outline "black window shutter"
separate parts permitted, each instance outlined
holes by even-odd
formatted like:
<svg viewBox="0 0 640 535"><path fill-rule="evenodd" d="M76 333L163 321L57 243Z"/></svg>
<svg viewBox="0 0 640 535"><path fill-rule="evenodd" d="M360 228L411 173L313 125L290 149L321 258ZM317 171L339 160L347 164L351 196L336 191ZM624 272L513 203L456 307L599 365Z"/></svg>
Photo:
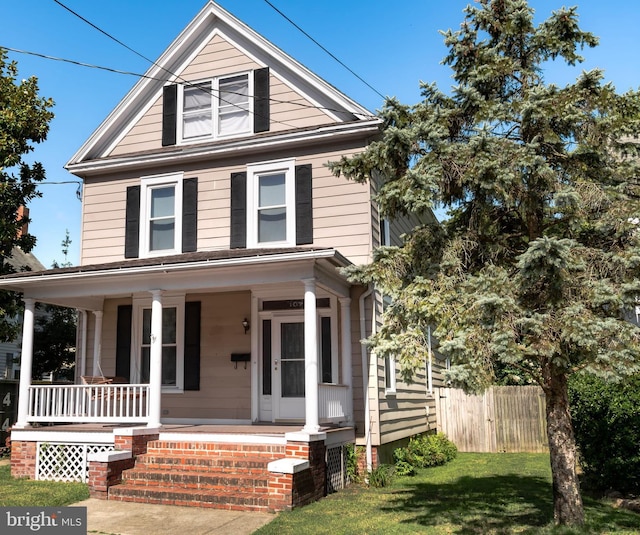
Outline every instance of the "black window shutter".
<svg viewBox="0 0 640 535"><path fill-rule="evenodd" d="M174 84L163 87L163 108L162 131L162 146L176 145L177 117L177 92L178 86Z"/></svg>
<svg viewBox="0 0 640 535"><path fill-rule="evenodd" d="M201 325L201 302L185 302L185 309L184 349L184 390L200 390L200 347Z"/></svg>
<svg viewBox="0 0 640 535"><path fill-rule="evenodd" d="M246 172L231 173L231 222L230 220L231 231L230 248L246 248L246 198L247 176Z"/></svg>
<svg viewBox="0 0 640 535"><path fill-rule="evenodd" d="M263 357L262 390L263 395L272 395L272 333L271 320L263 320L263 334L262 353Z"/></svg>
<svg viewBox="0 0 640 535"><path fill-rule="evenodd" d="M296 245L313 244L312 194L312 168L311 164L295 166L295 186L296 208Z"/></svg>
<svg viewBox="0 0 640 535"><path fill-rule="evenodd" d="M321 360L322 382L325 383L331 383L333 374L332 373L331 328L331 317L321 317Z"/></svg>
<svg viewBox="0 0 640 535"><path fill-rule="evenodd" d="M270 98L269 75L269 67L254 70L254 133L270 131Z"/></svg>
<svg viewBox="0 0 640 535"><path fill-rule="evenodd" d="M124 254L125 258L138 258L139 254L139 235L140 213L140 186L131 186L127 188L126 207L125 240L125 250Z"/></svg>
<svg viewBox="0 0 640 535"><path fill-rule="evenodd" d="M197 250L197 202L198 180L196 177L183 180L182 234L182 253L193 252Z"/></svg>
<svg viewBox="0 0 640 535"><path fill-rule="evenodd" d="M116 376L125 378L128 382L130 381L131 345L132 315L132 305L120 305L117 309L116 351L116 365L115 372Z"/></svg>

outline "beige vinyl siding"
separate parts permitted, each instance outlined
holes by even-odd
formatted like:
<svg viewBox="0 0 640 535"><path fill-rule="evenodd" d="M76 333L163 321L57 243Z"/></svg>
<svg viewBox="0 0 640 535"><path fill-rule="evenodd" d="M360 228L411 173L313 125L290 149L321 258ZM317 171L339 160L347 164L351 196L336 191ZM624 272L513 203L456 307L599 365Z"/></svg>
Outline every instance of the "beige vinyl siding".
<svg viewBox="0 0 640 535"><path fill-rule="evenodd" d="M162 418L244 419L250 419L251 413L250 366L245 370L243 365L236 367L230 360L231 353L250 353L250 335L244 333L241 322L244 317L250 316L250 291L206 294L187 294L186 301L201 301L201 367L200 390L162 395ZM118 305L131 304L131 298L106 300L104 308L101 367L104 375L110 376L115 374L117 311ZM89 332L87 366L87 374L100 375L100 370L92 371L93 345L91 341L95 323L93 315L89 314Z"/></svg>
<svg viewBox="0 0 640 535"><path fill-rule="evenodd" d="M251 307L251 292L230 292L210 294L187 295L186 301L201 301L201 374L199 391L186 391L181 394L162 395L162 418L242 419L249 420L251 416L251 366L236 365L230 361L231 353L251 353L251 338L249 333L245 334L242 324L243 318L250 317Z"/></svg>
<svg viewBox="0 0 640 535"><path fill-rule="evenodd" d="M187 168L168 168L136 174L121 174L109 179L89 179L85 180L83 214L81 264L92 264L124 260L124 247L126 206L126 191L128 186L139 185L141 176L160 173L183 172L185 178L198 177L198 251L228 249L230 244L230 177L232 172L246 171L247 164L265 161L255 157L252 161L247 162L237 159L218 162L214 169L193 165ZM302 152L294 155L296 164L313 164L313 200L314 246L335 247L355 264L370 262L371 235L369 187L338 177L334 177L326 166L326 162L339 159L341 155L354 152L351 147L345 146L343 151L332 148L319 154L309 155ZM273 153L273 160L290 157L289 153Z"/></svg>
<svg viewBox="0 0 640 535"><path fill-rule="evenodd" d="M126 193L127 187L140 184L139 177L118 177L111 179L86 179L83 192L82 229L80 264L84 265L112 261L124 260L124 238L126 207Z"/></svg>
<svg viewBox="0 0 640 535"><path fill-rule="evenodd" d="M220 76L227 76L256 69L262 67L219 35L215 35L210 41L179 74L178 83L186 81L195 82ZM271 125L270 132L276 132L335 122L326 112L319 109L312 103L271 73L270 80L270 92L271 104L270 111ZM162 129L162 98L160 94L154 103L130 129L111 152L110 157L163 148L161 141Z"/></svg>

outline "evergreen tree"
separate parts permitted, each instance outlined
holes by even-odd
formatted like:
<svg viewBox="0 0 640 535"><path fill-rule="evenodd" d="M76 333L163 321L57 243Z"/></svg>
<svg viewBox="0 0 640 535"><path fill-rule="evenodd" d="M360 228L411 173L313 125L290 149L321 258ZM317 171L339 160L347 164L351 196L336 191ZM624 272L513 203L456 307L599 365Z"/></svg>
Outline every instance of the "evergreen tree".
<svg viewBox="0 0 640 535"><path fill-rule="evenodd" d="M422 101L412 107L388 98L379 114L383 122L381 138L358 155L329 164L335 174L363 182L382 176L377 201L389 219L438 207L449 208L449 218L441 225L424 225L407 234L402 247L382 247L375 252L373 264L347 270L352 280L374 284L394 301L387 310L384 327L370 340L378 356L396 355L407 379L425 361L427 325L433 325L442 351L452 362L450 379L470 391L481 391L507 368L540 385L545 393L556 524L582 525L583 507L576 472L575 443L568 404L567 379L583 369L611 379L639 370L640 354L638 327L625 320L633 312L640 289L638 146L633 138L640 130L640 95L634 91L619 95L611 84L605 84L600 69L582 73L573 84L562 87L544 82L543 73L547 61L563 60L571 66L581 61L580 48L597 46L597 38L579 28L576 8L560 9L536 27L527 0L478 0L475 6L467 6L460 30L443 32L448 51L444 63L451 66L456 84L448 95L432 84L422 84Z"/></svg>
<svg viewBox="0 0 640 535"><path fill-rule="evenodd" d="M30 252L35 244L35 237L27 233L22 235L19 231L29 220L28 216L17 217L18 209L40 195L37 189L37 183L45 179L45 171L40 163L27 164L22 158L34 150L33 144L45 141L53 114L49 110L53 105L52 100L41 98L38 94L38 84L35 76L17 82L18 71L16 62L7 62L6 52L0 48L0 276L17 271L7 260L16 246L20 247L26 253ZM12 341L17 334L17 327L12 320L22 311L22 302L17 294L10 292L0 292L0 341Z"/></svg>

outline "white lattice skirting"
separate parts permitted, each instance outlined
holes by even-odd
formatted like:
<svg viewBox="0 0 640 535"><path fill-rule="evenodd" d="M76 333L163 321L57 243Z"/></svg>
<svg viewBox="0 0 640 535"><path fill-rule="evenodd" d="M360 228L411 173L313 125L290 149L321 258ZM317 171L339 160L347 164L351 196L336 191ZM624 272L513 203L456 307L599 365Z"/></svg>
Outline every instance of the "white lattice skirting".
<svg viewBox="0 0 640 535"><path fill-rule="evenodd" d="M345 488L347 482L346 459L346 448L344 444L336 447L327 448L326 453L327 488L327 493L333 493Z"/></svg>
<svg viewBox="0 0 640 535"><path fill-rule="evenodd" d="M89 454L114 450L113 445L105 444L52 443L48 442L39 442L37 447L36 480L86 482L88 478L88 467L87 458Z"/></svg>

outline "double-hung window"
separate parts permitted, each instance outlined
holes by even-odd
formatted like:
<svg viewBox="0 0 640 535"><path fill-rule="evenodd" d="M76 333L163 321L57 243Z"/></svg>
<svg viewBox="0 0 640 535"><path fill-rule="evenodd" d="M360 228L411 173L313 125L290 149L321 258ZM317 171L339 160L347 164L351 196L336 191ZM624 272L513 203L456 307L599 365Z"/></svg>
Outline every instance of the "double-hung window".
<svg viewBox="0 0 640 535"><path fill-rule="evenodd" d="M172 174L141 178L141 217L140 234L141 256L149 256L171 254L181 252L182 244L182 174Z"/></svg>
<svg viewBox="0 0 640 535"><path fill-rule="evenodd" d="M225 77L220 77L192 84L182 86L181 111L181 139L185 142L236 135L251 132L252 128L251 117L251 93L250 78L248 73Z"/></svg>
<svg viewBox="0 0 640 535"><path fill-rule="evenodd" d="M293 160L286 160L249 166L247 176L248 181L247 194L247 246L252 247L295 245L296 220L295 207L295 164Z"/></svg>
<svg viewBox="0 0 640 535"><path fill-rule="evenodd" d="M181 391L183 387L184 369L184 327L184 296L163 298L162 321L162 386L164 391ZM137 345L139 349L136 360L134 358L135 367L131 375L141 383L149 383L151 343L152 334L151 329L151 304L149 299L135 299L135 320L133 328L138 340Z"/></svg>

